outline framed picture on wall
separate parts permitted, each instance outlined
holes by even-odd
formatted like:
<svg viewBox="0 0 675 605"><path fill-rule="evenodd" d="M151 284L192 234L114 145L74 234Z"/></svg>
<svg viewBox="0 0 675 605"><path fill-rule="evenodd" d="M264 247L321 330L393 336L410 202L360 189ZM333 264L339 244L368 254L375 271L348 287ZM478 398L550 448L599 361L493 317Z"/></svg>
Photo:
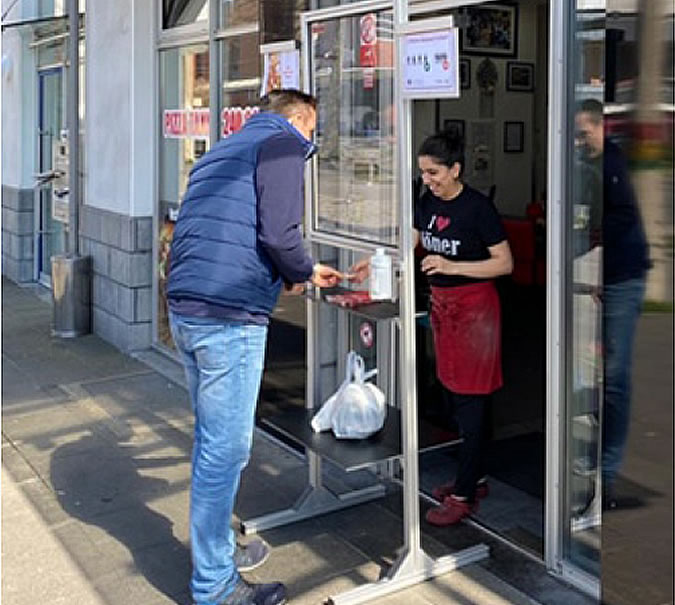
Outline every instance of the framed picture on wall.
<svg viewBox="0 0 675 605"><path fill-rule="evenodd" d="M518 35L518 7L514 4L486 4L465 8L458 22L462 30L460 49L462 53L511 57L515 57L517 53Z"/></svg>
<svg viewBox="0 0 675 605"><path fill-rule="evenodd" d="M469 89L471 86L471 63L469 59L460 59L459 64L459 70L460 88L463 90Z"/></svg>
<svg viewBox="0 0 675 605"><path fill-rule="evenodd" d="M463 142L465 139L465 121L458 119L446 119L443 123L443 131L451 134L452 136L460 138Z"/></svg>
<svg viewBox="0 0 675 605"><path fill-rule="evenodd" d="M506 153L516 153L524 151L524 122L520 121L508 121L504 123L504 130L503 151Z"/></svg>
<svg viewBox="0 0 675 605"><path fill-rule="evenodd" d="M508 61L506 69L506 89L509 91L515 91L532 92L534 89L534 63Z"/></svg>

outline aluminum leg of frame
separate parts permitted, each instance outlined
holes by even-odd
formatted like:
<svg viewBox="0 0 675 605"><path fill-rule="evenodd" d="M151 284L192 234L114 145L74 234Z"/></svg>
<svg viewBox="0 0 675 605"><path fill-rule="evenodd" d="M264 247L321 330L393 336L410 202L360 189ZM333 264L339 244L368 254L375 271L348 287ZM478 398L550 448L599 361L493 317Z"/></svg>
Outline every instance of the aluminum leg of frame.
<svg viewBox="0 0 675 605"><path fill-rule="evenodd" d="M373 602L377 599L412 586L428 579L442 575L459 568L487 558L489 554L488 545L478 544L452 554L435 559L420 550L414 558L410 552L403 553L389 571L386 577L376 582L364 585L331 597L329 602L333 605L355 605L368 602Z"/></svg>
<svg viewBox="0 0 675 605"><path fill-rule="evenodd" d="M291 508L275 512L248 520L241 523L241 530L246 535L285 525L342 509L383 497L385 493L385 487L381 483L361 489L351 491L338 496L322 486L315 487L309 486Z"/></svg>

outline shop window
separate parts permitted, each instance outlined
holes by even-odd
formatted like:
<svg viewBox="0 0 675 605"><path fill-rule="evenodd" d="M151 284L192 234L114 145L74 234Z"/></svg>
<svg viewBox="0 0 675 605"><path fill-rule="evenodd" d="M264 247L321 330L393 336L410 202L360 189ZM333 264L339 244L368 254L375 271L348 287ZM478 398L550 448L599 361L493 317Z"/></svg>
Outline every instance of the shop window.
<svg viewBox="0 0 675 605"><path fill-rule="evenodd" d="M228 28L239 26L244 24L257 23L259 19L258 10L259 12L259 0L221 0L221 27Z"/></svg>
<svg viewBox="0 0 675 605"><path fill-rule="evenodd" d="M31 21L38 21L67 16L67 5L65 0L34 0L30 2L16 0L12 2L3 2L2 17L3 28L8 25ZM81 15L85 12L86 3L85 0L79 0L78 6L78 10Z"/></svg>
<svg viewBox="0 0 675 605"><path fill-rule="evenodd" d="M185 191L190 171L195 163L209 148L209 58L207 45L199 45L163 51L160 56L161 133L158 220L158 255L156 267L158 278L157 342L173 349L168 323L165 289L168 270L168 252L180 202Z"/></svg>
<svg viewBox="0 0 675 605"><path fill-rule="evenodd" d="M162 25L163 29L168 29L200 21L204 21L208 19L208 0L163 0L162 9Z"/></svg>

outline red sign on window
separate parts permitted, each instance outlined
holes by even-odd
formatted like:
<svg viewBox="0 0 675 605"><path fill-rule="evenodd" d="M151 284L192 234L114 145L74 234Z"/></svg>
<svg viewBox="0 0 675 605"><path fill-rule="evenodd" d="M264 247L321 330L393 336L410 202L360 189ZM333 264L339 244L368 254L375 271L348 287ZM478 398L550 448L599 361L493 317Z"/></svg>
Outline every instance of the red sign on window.
<svg viewBox="0 0 675 605"><path fill-rule="evenodd" d="M222 136L225 137L238 131L248 119L259 112L259 108L256 106L252 107L248 106L246 107L234 107L224 108L221 115L222 129Z"/></svg>
<svg viewBox="0 0 675 605"><path fill-rule="evenodd" d="M360 22L360 65L363 67L375 67L377 64L377 17L375 13L368 13L361 17Z"/></svg>
<svg viewBox="0 0 675 605"><path fill-rule="evenodd" d="M209 135L209 109L176 109L174 110L165 110L163 116L163 138L185 138L208 139ZM249 118L259 112L259 107L236 107L224 108L221 117L223 138L239 130Z"/></svg>
<svg viewBox="0 0 675 605"><path fill-rule="evenodd" d="M185 110L164 110L163 133L165 138L208 138L209 134L209 109L187 109Z"/></svg>

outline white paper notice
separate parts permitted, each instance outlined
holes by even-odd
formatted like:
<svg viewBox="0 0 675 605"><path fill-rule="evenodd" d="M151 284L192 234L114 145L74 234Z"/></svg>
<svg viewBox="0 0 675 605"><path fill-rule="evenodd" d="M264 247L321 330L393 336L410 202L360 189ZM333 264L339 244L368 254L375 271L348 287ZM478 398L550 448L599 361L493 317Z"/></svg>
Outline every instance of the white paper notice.
<svg viewBox="0 0 675 605"><path fill-rule="evenodd" d="M408 95L436 93L440 95L459 97L458 56L458 47L457 28L434 32L406 35L403 42L403 62L404 92Z"/></svg>
<svg viewBox="0 0 675 605"><path fill-rule="evenodd" d="M291 51L275 52L265 53L264 58L264 74L261 89L261 96L266 94L273 90L283 88L289 88L300 89L300 57L298 49Z"/></svg>

